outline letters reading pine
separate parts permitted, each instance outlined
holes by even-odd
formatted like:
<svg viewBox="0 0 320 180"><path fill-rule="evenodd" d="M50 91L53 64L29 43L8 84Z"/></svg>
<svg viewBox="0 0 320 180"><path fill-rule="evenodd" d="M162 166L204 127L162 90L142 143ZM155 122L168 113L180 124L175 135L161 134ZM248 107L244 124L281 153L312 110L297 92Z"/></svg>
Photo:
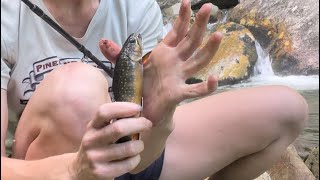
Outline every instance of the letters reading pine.
<svg viewBox="0 0 320 180"><path fill-rule="evenodd" d="M79 61L79 59L77 58L68 58L60 59L55 56L55 57L46 58L46 59L39 61L34 64L34 70L38 73L50 71L56 67L61 65L70 63Z"/></svg>

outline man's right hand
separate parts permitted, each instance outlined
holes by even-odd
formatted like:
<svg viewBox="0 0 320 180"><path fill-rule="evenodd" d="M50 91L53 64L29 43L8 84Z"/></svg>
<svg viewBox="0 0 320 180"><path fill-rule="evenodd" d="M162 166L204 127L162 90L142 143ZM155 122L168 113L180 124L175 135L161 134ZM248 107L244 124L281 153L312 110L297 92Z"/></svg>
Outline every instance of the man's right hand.
<svg viewBox="0 0 320 180"><path fill-rule="evenodd" d="M141 107L133 103L119 102L107 103L101 106L96 115L94 120L90 121L87 127L87 130L83 137L81 145L74 162L72 169L75 179L113 179L134 169L140 162L140 154L144 149L144 143L140 140L136 140L125 142L126 143L115 144L116 141L122 137L146 131L151 129L152 125L152 122L142 117L136 118L126 118L128 117L132 117L141 111Z"/></svg>

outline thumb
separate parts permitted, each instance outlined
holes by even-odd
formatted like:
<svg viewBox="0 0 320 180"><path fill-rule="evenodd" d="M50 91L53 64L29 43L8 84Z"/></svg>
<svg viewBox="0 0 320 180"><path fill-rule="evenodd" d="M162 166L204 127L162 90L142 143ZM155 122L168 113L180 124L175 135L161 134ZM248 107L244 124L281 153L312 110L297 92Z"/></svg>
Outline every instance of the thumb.
<svg viewBox="0 0 320 180"><path fill-rule="evenodd" d="M102 53L106 58L114 64L116 64L115 63L119 56L121 49L117 44L110 40L102 39L99 42L99 46Z"/></svg>

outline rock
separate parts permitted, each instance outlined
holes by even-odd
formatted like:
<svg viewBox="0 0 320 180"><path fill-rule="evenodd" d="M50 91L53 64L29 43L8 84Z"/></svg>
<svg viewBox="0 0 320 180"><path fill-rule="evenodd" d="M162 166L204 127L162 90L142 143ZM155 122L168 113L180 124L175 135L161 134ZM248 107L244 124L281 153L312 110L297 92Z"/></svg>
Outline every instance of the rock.
<svg viewBox="0 0 320 180"><path fill-rule="evenodd" d="M305 162L312 149L308 148L310 147L305 147L305 145L301 143L301 139L297 138L292 144L293 144L299 155L304 162Z"/></svg>
<svg viewBox="0 0 320 180"><path fill-rule="evenodd" d="M294 146L290 145L287 149L286 153L282 156L280 160L275 164L266 172L255 179L253 180L315 180L316 178L304 163L300 157L299 156ZM318 154L315 153L315 157L318 157ZM204 180L208 180L211 178L208 178ZM319 152L316 150L315 148L315 152Z"/></svg>
<svg viewBox="0 0 320 180"><path fill-rule="evenodd" d="M271 169L267 171L269 174L272 180L315 180L316 178L304 163L300 157L299 156L296 150L293 145L290 145L287 149L286 153L282 156L280 160L274 165L273 165Z"/></svg>
<svg viewBox="0 0 320 180"><path fill-rule="evenodd" d="M242 24L249 29L257 40L270 54L273 60L273 68L276 74L285 75L308 75L319 74L319 0L306 0L302 1L290 0L285 1L273 0L266 1L262 0L242 0L238 6L231 10L230 18L229 20Z"/></svg>
<svg viewBox="0 0 320 180"><path fill-rule="evenodd" d="M309 155L306 161L305 162L305 163L307 166L318 180L319 178L319 147L317 147L313 149Z"/></svg>
<svg viewBox="0 0 320 180"><path fill-rule="evenodd" d="M181 3L176 3L178 4L175 4L167 8L163 9L162 8L163 21L164 25L168 25L166 24L171 23L173 26L174 21L178 16Z"/></svg>
<svg viewBox="0 0 320 180"><path fill-rule="evenodd" d="M245 27L235 23L229 22L231 23L221 24L216 28L211 31L219 31L223 33L224 37L222 41L219 49L216 54L207 66L197 73L194 77L196 79L206 80L209 74L214 74L219 76L219 85L228 85L237 83L245 79L249 78L253 70L254 65L257 59L257 53L255 47L255 40L250 32ZM199 47L201 48L204 46L209 36L209 32L205 38L204 43Z"/></svg>
<svg viewBox="0 0 320 180"><path fill-rule="evenodd" d="M270 175L266 172L264 173L257 178L253 180L271 180Z"/></svg>
<svg viewBox="0 0 320 180"><path fill-rule="evenodd" d="M158 3L161 9L164 9L169 7L175 4L180 3L181 3L181 0L157 0Z"/></svg>

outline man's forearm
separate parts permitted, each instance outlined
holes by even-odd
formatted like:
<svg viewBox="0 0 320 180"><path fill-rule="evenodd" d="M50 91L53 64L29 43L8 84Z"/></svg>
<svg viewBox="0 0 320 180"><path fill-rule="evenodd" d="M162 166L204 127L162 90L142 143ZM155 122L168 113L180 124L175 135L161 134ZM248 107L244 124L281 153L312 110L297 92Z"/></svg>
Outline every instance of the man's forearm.
<svg viewBox="0 0 320 180"><path fill-rule="evenodd" d="M8 180L21 180L19 179L28 180L40 179L55 180L72 180L72 175L71 162L73 162L74 154L65 154L63 155L55 156L39 160L32 161L28 161L8 158L4 157L1 157L1 179Z"/></svg>
<svg viewBox="0 0 320 180"><path fill-rule="evenodd" d="M147 167L160 156L163 151L165 147L166 141L169 136L173 130L174 128L174 123L172 119L172 116L174 112L174 110L173 110L169 113L167 113L167 119L163 121L164 123L159 124L153 127L150 131L141 133L141 135L140 133L141 139L144 143L144 151L140 154L141 158L141 160L138 166L130 173L137 173L141 171Z"/></svg>

